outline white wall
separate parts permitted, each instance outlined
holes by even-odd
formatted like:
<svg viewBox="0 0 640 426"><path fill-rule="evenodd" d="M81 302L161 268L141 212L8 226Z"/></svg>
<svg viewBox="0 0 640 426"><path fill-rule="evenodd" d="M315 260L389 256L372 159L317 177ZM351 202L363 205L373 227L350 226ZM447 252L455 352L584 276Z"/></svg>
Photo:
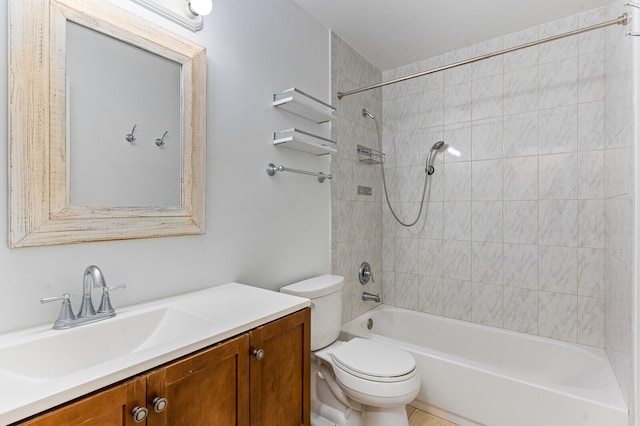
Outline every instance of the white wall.
<svg viewBox="0 0 640 426"><path fill-rule="evenodd" d="M286 174L268 177L265 172L266 163L272 162L295 168L328 171L330 159L274 147L270 144L273 131L296 126L328 135L330 130L273 108L269 105L273 93L294 86L326 100L330 99L329 33L289 0L215 0L212 14L205 21L205 29L194 34L127 0L112 0L116 4L207 47L208 53L207 225L206 235L196 236L19 249L9 249L6 243L0 244L0 332L54 321L59 306L39 304L39 298L70 292L79 297L82 272L88 264L100 265L109 284L125 283L129 288L112 296L115 307L127 305L231 281L236 281L271 289L299 279L330 272L330 187L306 176ZM0 130L7 135L7 11L4 7L0 13L0 82ZM8 210L5 202L0 209L0 235L7 236ZM7 136L0 138L0 166L7 167ZM7 172L0 175L0 199L7 199Z"/></svg>

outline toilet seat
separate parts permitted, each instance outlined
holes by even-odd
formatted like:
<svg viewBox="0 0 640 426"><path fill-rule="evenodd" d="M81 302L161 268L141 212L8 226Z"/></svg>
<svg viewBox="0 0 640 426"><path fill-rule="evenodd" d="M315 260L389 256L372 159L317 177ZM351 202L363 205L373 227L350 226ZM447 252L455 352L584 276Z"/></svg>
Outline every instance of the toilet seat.
<svg viewBox="0 0 640 426"><path fill-rule="evenodd" d="M364 339L356 338L350 341L337 341L329 346L314 352L314 356L331 364L337 383L351 398L363 404L379 407L390 407L400 404L406 404L415 398L420 388L420 378L415 367L415 360L409 353L381 342Z"/></svg>
<svg viewBox="0 0 640 426"><path fill-rule="evenodd" d="M415 374L415 360L409 353L386 344L368 339L354 338L330 353L335 365L346 372L362 379L388 383L405 381Z"/></svg>

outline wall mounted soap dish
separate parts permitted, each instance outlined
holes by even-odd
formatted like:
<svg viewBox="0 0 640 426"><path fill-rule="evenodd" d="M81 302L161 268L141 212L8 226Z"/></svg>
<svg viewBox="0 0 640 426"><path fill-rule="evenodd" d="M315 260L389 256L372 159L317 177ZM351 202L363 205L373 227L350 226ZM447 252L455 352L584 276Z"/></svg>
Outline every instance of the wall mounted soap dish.
<svg viewBox="0 0 640 426"><path fill-rule="evenodd" d="M361 145L357 145L358 160L363 163L373 165L381 164L385 163L386 154L382 153L379 151Z"/></svg>

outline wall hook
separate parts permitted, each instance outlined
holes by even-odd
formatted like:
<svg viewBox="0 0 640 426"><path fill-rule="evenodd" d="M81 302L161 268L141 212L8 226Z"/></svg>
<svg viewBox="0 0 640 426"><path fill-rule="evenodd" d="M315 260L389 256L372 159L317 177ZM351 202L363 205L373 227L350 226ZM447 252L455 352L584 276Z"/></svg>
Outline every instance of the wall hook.
<svg viewBox="0 0 640 426"><path fill-rule="evenodd" d="M135 123L130 133L125 136L126 141L127 141L131 143L135 141L136 139L134 135L135 130L137 126Z"/></svg>
<svg viewBox="0 0 640 426"><path fill-rule="evenodd" d="M155 144L159 147L160 147L164 146L165 142L164 141L165 138L168 133L168 131L165 131L162 137L163 138L159 138L155 139Z"/></svg>

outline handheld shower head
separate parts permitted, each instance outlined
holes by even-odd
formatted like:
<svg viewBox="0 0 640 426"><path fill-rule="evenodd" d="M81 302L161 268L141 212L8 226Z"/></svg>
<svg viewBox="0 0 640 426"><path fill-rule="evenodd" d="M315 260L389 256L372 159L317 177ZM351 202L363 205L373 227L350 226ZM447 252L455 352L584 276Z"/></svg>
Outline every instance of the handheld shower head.
<svg viewBox="0 0 640 426"><path fill-rule="evenodd" d="M438 141L433 145L428 154L426 161L425 167L425 171L428 175L432 175L435 171L435 170L433 166L434 152L435 153L440 150L444 147L445 143L444 141Z"/></svg>
<svg viewBox="0 0 640 426"><path fill-rule="evenodd" d="M444 142L444 141L438 141L432 146L431 150L441 150L445 143Z"/></svg>
<svg viewBox="0 0 640 426"><path fill-rule="evenodd" d="M373 115L364 108L363 107L362 112L363 117L367 117L372 119L375 120L375 116Z"/></svg>

